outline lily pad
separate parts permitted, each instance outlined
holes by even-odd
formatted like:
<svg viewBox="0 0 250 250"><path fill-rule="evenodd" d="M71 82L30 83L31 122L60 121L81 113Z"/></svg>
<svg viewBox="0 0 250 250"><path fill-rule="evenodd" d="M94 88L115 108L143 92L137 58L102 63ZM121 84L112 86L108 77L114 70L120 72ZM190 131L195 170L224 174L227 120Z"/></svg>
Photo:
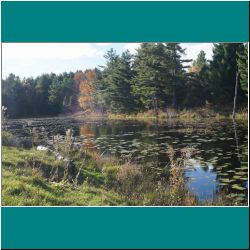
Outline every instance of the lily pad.
<svg viewBox="0 0 250 250"><path fill-rule="evenodd" d="M224 178L220 179L221 182L226 183L230 183L231 181L231 180L227 178Z"/></svg>
<svg viewBox="0 0 250 250"><path fill-rule="evenodd" d="M221 186L226 186L230 184L228 183L222 183L224 182L218 184Z"/></svg>
<svg viewBox="0 0 250 250"><path fill-rule="evenodd" d="M234 177L233 175L233 179L241 179L242 177L243 176L239 176L235 175Z"/></svg>
<svg viewBox="0 0 250 250"><path fill-rule="evenodd" d="M249 179L247 177L244 177L240 178L240 180L247 181Z"/></svg>
<svg viewBox="0 0 250 250"><path fill-rule="evenodd" d="M242 191L246 189L246 188L243 187L238 185L239 184L235 184L231 186L233 187L231 188Z"/></svg>

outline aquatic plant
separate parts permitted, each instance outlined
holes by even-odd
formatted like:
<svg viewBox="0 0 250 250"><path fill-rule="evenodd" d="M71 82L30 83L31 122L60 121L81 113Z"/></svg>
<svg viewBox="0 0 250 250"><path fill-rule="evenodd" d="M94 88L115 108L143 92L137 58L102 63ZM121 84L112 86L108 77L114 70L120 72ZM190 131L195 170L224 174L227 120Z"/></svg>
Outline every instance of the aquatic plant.
<svg viewBox="0 0 250 250"><path fill-rule="evenodd" d="M3 192L5 205L12 204L23 204L28 205L41 204L64 205L71 204L76 205L85 204L106 205L104 204L126 205L179 206L212 205L245 204L246 201L240 195L230 197L219 193L214 201L199 202L188 190L186 186L186 181L184 173L187 160L191 158L194 153L194 148L187 147L181 150L180 154L170 145L167 146L166 153L169 159L169 164L164 168L160 168L152 164L143 164L134 163L132 158L108 157L97 151L88 152L84 147L80 147L74 144L73 131L68 131L65 137L55 136L53 142L53 147L48 151L39 151L34 148L28 149L21 147L3 147L3 177L4 181ZM236 168L233 174L245 178L246 166L239 169ZM242 187L233 183L233 187L236 193L242 191ZM228 184L228 177L222 177L223 182ZM41 193L41 202L34 190ZM57 154L63 155L63 159L59 160ZM32 194L34 197L34 202L29 198ZM32 187L27 184L26 180L32 183ZM109 195L108 202L104 201ZM8 185L8 178L12 179ZM43 192L41 189L47 189ZM72 193L72 199L69 198Z"/></svg>

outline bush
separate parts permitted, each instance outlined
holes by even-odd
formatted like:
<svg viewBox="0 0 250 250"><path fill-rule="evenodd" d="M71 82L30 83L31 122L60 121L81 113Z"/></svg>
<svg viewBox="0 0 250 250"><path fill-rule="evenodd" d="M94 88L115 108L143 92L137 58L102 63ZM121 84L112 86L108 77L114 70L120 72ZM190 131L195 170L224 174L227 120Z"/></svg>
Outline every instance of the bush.
<svg viewBox="0 0 250 250"><path fill-rule="evenodd" d="M19 142L16 137L12 134L6 131L2 131L2 145L5 146L17 146L15 147L19 146L20 143Z"/></svg>
<svg viewBox="0 0 250 250"><path fill-rule="evenodd" d="M129 196L137 192L141 185L143 181L143 173L141 169L138 165L132 164L129 162L128 162L120 166L119 170L117 174L118 185L117 187L119 191L125 195L127 195Z"/></svg>
<svg viewBox="0 0 250 250"><path fill-rule="evenodd" d="M32 144L31 139L27 138L23 138L23 139L18 138L12 134L6 131L2 131L2 145L5 146L14 147L18 147L31 148L32 146Z"/></svg>
<svg viewBox="0 0 250 250"><path fill-rule="evenodd" d="M102 173L104 178L104 182L106 187L109 188L115 187L117 184L117 174L119 170L119 166L114 165L114 166L106 164L106 166L105 164L102 170Z"/></svg>

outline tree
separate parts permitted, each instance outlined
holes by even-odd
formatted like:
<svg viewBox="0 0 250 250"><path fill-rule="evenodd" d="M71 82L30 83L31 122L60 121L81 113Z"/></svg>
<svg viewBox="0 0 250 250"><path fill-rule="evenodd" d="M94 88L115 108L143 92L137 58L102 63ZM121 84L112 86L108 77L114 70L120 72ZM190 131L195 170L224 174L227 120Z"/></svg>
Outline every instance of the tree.
<svg viewBox="0 0 250 250"><path fill-rule="evenodd" d="M194 61L191 68L190 67L190 72L199 72L201 71L203 67L207 65L207 61L205 52L202 50L201 50L198 55L196 60L194 60Z"/></svg>
<svg viewBox="0 0 250 250"><path fill-rule="evenodd" d="M78 100L80 107L82 110L87 111L93 110L93 97L94 93L96 90L95 84L96 80L96 74L95 70L91 70L89 69L84 72L80 78L79 87L79 92L80 92Z"/></svg>
<svg viewBox="0 0 250 250"><path fill-rule="evenodd" d="M176 43L144 43L138 50L138 54L136 55L133 68L135 73L133 80L133 91L138 97L143 108L148 109L153 108L157 114L159 108L164 108L167 106L171 105L175 107L180 104L185 94L184 87L185 80L187 76L182 63L187 62L191 60L182 60L181 58L185 51Z"/></svg>
<svg viewBox="0 0 250 250"><path fill-rule="evenodd" d="M239 51L238 50L238 55L237 64L240 76L240 81L241 87L248 95L248 47L246 43L243 48Z"/></svg>
<svg viewBox="0 0 250 250"><path fill-rule="evenodd" d="M187 66L183 66L183 63L188 63L192 61L193 60L187 59L181 59L184 54L185 56L185 49L181 48L181 46L177 43L166 43L166 52L170 59L170 80L169 78L171 88L170 88L172 99L172 106L175 108L180 105L182 101L185 97L185 83L187 80L187 75L185 69L189 67Z"/></svg>
<svg viewBox="0 0 250 250"><path fill-rule="evenodd" d="M109 111L116 113L118 112L127 113L133 110L135 105L135 101L132 95L131 86L132 73L131 64L132 55L128 52L130 51L126 51L120 56L118 56L115 51L112 49L107 52L105 56L107 61L106 68L105 66L98 83L98 93L97 97L99 98L99 104L102 103L106 108Z"/></svg>
<svg viewBox="0 0 250 250"><path fill-rule="evenodd" d="M22 79L12 74L2 81L2 105L7 107L9 118L29 117L54 115L64 112L89 111L123 113L153 109L157 115L160 109L164 109L170 106L180 109L201 106L208 102L221 106L231 106L234 99L234 93L237 93L237 106L245 102L248 91L248 46L241 43L226 43L214 44L212 61L207 60L204 51L200 52L188 72L184 64L192 60L183 60L186 51L177 43L142 43L134 56L127 51L119 55L112 49L105 54L106 64L101 70L96 69L58 74L43 74L35 78L26 78ZM239 79L236 91L235 87L236 73L239 72Z"/></svg>
<svg viewBox="0 0 250 250"><path fill-rule="evenodd" d="M52 83L48 91L49 96L48 99L48 103L50 107L50 112L53 114L57 114L61 112L62 112L63 108L67 106L67 103L69 106L69 101L70 97L72 94L73 85L74 83L73 78L73 74L69 73L70 74L64 73L63 73L53 79Z"/></svg>
<svg viewBox="0 0 250 250"><path fill-rule="evenodd" d="M161 108L165 106L168 99L166 91L167 79L169 79L170 71L169 73L168 67L170 63L169 61L169 57L166 56L164 44L160 43L155 44L149 43L143 43L140 47L134 61L133 68L134 72L133 83L133 92L138 98L140 102L140 106L144 109L154 109L157 113L159 108Z"/></svg>
<svg viewBox="0 0 250 250"><path fill-rule="evenodd" d="M211 101L215 104L223 105L227 105L233 102L234 98L234 93L236 74L238 70L237 59L238 61L238 51L242 51L243 44L239 43L220 43L218 44L214 44L213 54L213 58L210 63L209 84L210 93L211 97ZM244 94L239 84L238 95L238 99L240 103L244 98Z"/></svg>
<svg viewBox="0 0 250 250"><path fill-rule="evenodd" d="M22 117L23 113L23 109L22 108L26 100L25 95L24 89L21 81L19 77L14 75L15 74L11 74L6 78L7 79L2 81L2 105L6 106L8 110L8 114L10 118L18 118Z"/></svg>
<svg viewBox="0 0 250 250"><path fill-rule="evenodd" d="M50 113L49 96L49 92L50 86L52 83L56 75L54 74L44 74L36 78L36 88L35 86L36 94L36 108L39 115L43 115L42 116Z"/></svg>

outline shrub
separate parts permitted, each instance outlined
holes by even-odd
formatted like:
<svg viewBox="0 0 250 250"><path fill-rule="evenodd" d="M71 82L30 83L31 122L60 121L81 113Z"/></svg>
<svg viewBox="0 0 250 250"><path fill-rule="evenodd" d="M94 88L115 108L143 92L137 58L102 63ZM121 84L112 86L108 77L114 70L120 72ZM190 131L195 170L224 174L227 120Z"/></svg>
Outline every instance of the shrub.
<svg viewBox="0 0 250 250"><path fill-rule="evenodd" d="M129 162L124 163L126 164L121 165L117 174L118 186L118 190L125 195L131 195L134 193L138 192L142 184L143 180L143 173L140 166L133 164Z"/></svg>
<svg viewBox="0 0 250 250"><path fill-rule="evenodd" d="M20 146L20 143L14 135L6 131L2 131L2 145L5 146L10 146L14 147L15 145L15 147Z"/></svg>
<svg viewBox="0 0 250 250"><path fill-rule="evenodd" d="M117 184L117 175L120 167L116 165L114 166L107 164L105 164L102 170L103 178L104 176L104 181L106 188L112 188L116 186Z"/></svg>

